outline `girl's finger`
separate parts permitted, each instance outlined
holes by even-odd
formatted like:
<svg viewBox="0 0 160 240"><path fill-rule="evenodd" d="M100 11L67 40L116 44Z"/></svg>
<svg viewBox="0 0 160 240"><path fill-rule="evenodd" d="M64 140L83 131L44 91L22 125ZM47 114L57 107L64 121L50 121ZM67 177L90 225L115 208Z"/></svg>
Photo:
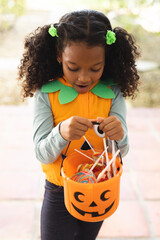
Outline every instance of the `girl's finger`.
<svg viewBox="0 0 160 240"><path fill-rule="evenodd" d="M109 138L111 140L121 140L122 139L124 134L123 131L124 130L117 130L113 129L115 130L111 130L107 132L106 133L106 134Z"/></svg>
<svg viewBox="0 0 160 240"><path fill-rule="evenodd" d="M89 128L93 128L93 126L92 122L88 119L81 117L77 117L76 119L78 123L79 123L88 127Z"/></svg>
<svg viewBox="0 0 160 240"><path fill-rule="evenodd" d="M97 117L96 121L99 123L102 123L104 119L103 117Z"/></svg>
<svg viewBox="0 0 160 240"><path fill-rule="evenodd" d="M76 126L76 130L82 131L85 132L88 130L88 126L81 124L78 123Z"/></svg>

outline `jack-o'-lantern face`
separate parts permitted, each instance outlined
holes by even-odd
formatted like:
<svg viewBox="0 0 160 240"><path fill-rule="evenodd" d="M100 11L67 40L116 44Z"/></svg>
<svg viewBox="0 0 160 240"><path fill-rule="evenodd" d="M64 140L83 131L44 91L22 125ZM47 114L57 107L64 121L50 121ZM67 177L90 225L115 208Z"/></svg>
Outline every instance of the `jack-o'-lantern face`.
<svg viewBox="0 0 160 240"><path fill-rule="evenodd" d="M64 189L65 205L70 214L76 218L80 220L90 222L94 222L101 221L110 216L115 212L118 206L119 202L120 178L122 171L119 159L116 165L117 169L119 168L116 176L109 179L109 180L97 183L91 183L83 184L72 180L71 178L76 171L77 167L80 163L86 163L86 158L80 158L80 161L75 153L68 158L68 161L64 161L64 164L65 174L70 177L64 178ZM92 160L87 159L87 163L92 163ZM91 152L92 156L94 154ZM91 150L86 150L89 151Z"/></svg>
<svg viewBox="0 0 160 240"><path fill-rule="evenodd" d="M91 201L93 202L89 203L88 208L87 208L83 206L87 204L81 204L85 202L85 194L84 194L80 192L75 192L74 195L75 201L75 205L72 201L72 205L75 210L80 214L83 216L85 216L85 214L89 214L93 218L102 216L109 212L113 206L115 202L115 200L112 201L110 205L106 204L110 197L109 196L111 191L109 190L104 190L99 197L99 200L96 196L97 201ZM98 211L102 210L101 211L101 212ZM76 202L77 200L77 204Z"/></svg>

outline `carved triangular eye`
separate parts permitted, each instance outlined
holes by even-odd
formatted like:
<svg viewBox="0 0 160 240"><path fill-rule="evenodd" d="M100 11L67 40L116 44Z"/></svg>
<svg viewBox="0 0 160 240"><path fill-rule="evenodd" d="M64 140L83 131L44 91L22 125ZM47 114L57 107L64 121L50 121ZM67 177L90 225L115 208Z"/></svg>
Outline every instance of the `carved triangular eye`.
<svg viewBox="0 0 160 240"><path fill-rule="evenodd" d="M94 207L98 205L93 201L89 206L90 207Z"/></svg>
<svg viewBox="0 0 160 240"><path fill-rule="evenodd" d="M80 149L83 150L90 150L91 148L87 142L88 141L84 141L84 142L81 147ZM91 144L91 146L92 146L92 145Z"/></svg>

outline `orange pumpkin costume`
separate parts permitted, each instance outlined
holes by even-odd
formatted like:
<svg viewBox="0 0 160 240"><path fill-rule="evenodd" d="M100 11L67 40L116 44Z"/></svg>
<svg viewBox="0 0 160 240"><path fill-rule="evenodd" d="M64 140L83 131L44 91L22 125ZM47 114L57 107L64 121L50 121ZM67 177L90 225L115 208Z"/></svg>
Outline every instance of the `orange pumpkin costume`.
<svg viewBox="0 0 160 240"><path fill-rule="evenodd" d="M42 87L42 92L48 92L54 120L54 126L57 126L60 122L65 120L73 116L79 116L90 119L95 119L99 116L105 118L107 118L109 114L111 106L111 102L112 102L111 98L114 98L114 94L109 95L109 93L107 97L107 92L112 92L110 88L106 87L112 85L108 83L101 86L101 82L95 84L90 90L83 94L78 94L77 92L73 92L76 96L69 96L73 99L62 104L60 103L59 96L60 94L64 98L65 92L64 87L67 87L67 90L75 91L65 78L58 78L60 79L50 82ZM51 182L57 185L63 186L63 179L60 173L61 170L62 158L60 155L57 160L49 164L42 164L42 168L46 175L46 179ZM92 145L98 149L103 150L103 140L97 136L93 130L89 129L86 133L86 137ZM67 152L67 155L73 152L75 148L79 150L85 140L82 138L79 140L72 141ZM107 91L106 92L103 92L102 97L98 96L99 94L94 94L94 89L99 90L99 86ZM65 153L66 148L65 148L62 153ZM62 86L62 92L61 88Z"/></svg>

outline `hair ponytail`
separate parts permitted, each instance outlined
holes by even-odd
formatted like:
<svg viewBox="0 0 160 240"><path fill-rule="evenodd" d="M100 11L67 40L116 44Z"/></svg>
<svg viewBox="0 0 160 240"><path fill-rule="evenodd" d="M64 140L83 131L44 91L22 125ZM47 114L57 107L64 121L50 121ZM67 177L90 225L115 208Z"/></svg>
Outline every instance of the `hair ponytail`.
<svg viewBox="0 0 160 240"><path fill-rule="evenodd" d="M139 55L139 52L134 40L133 36L128 33L127 31L122 28L117 27L113 29L113 31L116 36L116 42L110 46L107 47L107 51L106 55L108 53L106 64L107 64L107 70L106 70L116 83L118 83L120 87L124 97L130 96L134 96L134 93L138 86L139 75L138 75L136 67L136 59Z"/></svg>
<svg viewBox="0 0 160 240"><path fill-rule="evenodd" d="M23 57L19 66L19 78L22 82L22 93L23 97L28 97L28 96L32 97L34 92L47 82L52 78L55 78L61 75L62 71L62 69L57 60L56 39L49 35L48 31L49 27L49 25L45 25L45 26L41 28L37 28L34 32L30 34L25 38L25 42L24 46L25 50ZM56 69L56 75L55 72L55 67Z"/></svg>

